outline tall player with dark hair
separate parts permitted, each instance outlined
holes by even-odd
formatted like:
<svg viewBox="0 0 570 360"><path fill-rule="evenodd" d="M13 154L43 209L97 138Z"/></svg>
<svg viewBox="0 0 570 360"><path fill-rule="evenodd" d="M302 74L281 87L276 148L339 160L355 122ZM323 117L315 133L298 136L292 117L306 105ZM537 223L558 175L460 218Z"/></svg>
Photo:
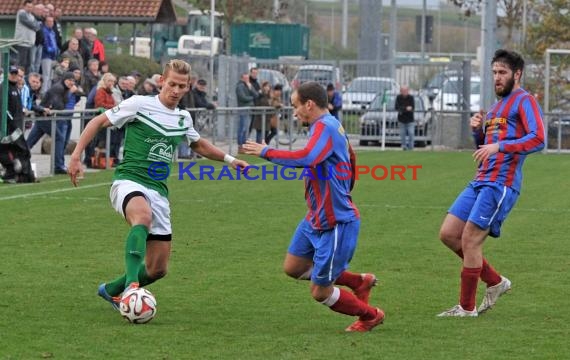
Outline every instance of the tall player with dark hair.
<svg viewBox="0 0 570 360"><path fill-rule="evenodd" d="M480 111L469 120L477 147L473 157L479 164L476 176L454 202L443 222L440 232L440 239L445 245L463 259L463 266L461 274L461 287L459 304L437 316L445 317L449 316L460 317L477 316L493 307L499 297L511 288L511 281L497 272L483 256L483 245L487 236L499 237L502 224L513 207L520 193L522 180L522 166L527 155L541 150L544 146L544 130L542 118L542 110L533 96L519 86L524 68L524 60L516 52L500 49L495 52L492 63L495 92L499 99L488 112ZM485 296L478 310L475 305L477 286L479 278L487 285Z"/></svg>
<svg viewBox="0 0 570 360"><path fill-rule="evenodd" d="M354 184L354 176L333 176L329 172L342 164L344 170L354 175L355 163L355 156L341 123L327 111L327 92L317 82L308 82L301 85L292 95L291 100L295 116L310 127L309 140L304 149L296 151L290 151L271 149L265 145L249 141L244 146L244 151L248 154L260 156L274 163L286 166L303 167L313 175L305 177L305 197L309 209L307 214L297 227L284 262L284 270L287 275L296 279L311 280L311 294L314 299L336 312L352 316L358 316L357 320L345 330L353 332L367 332L383 322L384 313L381 309L368 305L370 290L376 283L376 277L371 274L350 273L347 269L356 248L360 224L360 214L353 202L350 193ZM353 292L347 291L333 285L343 285L349 287Z"/></svg>

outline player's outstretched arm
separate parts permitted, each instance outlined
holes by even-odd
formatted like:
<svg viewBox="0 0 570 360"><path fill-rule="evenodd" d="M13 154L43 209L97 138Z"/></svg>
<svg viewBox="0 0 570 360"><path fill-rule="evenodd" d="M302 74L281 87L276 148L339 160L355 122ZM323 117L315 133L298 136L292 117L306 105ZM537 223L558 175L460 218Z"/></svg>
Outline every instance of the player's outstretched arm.
<svg viewBox="0 0 570 360"><path fill-rule="evenodd" d="M83 177L83 169L80 158L85 148L93 139L100 129L112 126L107 116L103 113L92 119L87 125L83 131L71 156L70 162L68 165L68 173L70 176L71 181L74 186L78 186L78 178Z"/></svg>
<svg viewBox="0 0 570 360"><path fill-rule="evenodd" d="M235 169L239 168L244 169L250 165L247 162L243 160L235 158L231 155L227 154L204 138L200 138L197 142L192 142L190 146L192 150L205 157L212 160L223 161L231 165Z"/></svg>

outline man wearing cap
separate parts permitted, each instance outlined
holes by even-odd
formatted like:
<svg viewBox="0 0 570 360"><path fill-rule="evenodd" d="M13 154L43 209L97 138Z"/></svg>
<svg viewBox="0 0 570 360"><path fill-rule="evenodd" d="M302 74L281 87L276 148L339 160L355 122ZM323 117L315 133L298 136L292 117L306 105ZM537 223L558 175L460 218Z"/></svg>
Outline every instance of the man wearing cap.
<svg viewBox="0 0 570 360"><path fill-rule="evenodd" d="M74 95L78 90L73 72L69 71L64 74L61 82L56 83L48 90L39 106L53 110L65 110L70 94ZM58 120L56 124L55 149L55 174L67 174L64 157L65 147L65 141L68 130L68 120ZM35 123L26 141L29 148L32 148L40 139L44 134L51 135L51 126L50 122L40 121Z"/></svg>
<svg viewBox="0 0 570 360"><path fill-rule="evenodd" d="M24 69L14 66L10 66L9 70L8 79L7 113L7 128L6 126L7 134L2 135L9 135L14 133L16 129L23 130L23 119L24 117L22 101L18 87L18 82L24 79ZM14 168L14 163L2 163L6 171L2 178L3 181L9 183L16 183L16 172ZM2 105L3 97L1 85L0 88L0 106ZM6 153L0 155L2 157L1 155L6 155Z"/></svg>
<svg viewBox="0 0 570 360"><path fill-rule="evenodd" d="M16 66L10 66L9 70L8 79L7 123L7 134L12 133L16 128L23 129L23 119L24 115L23 110L23 105L20 92L18 89L18 82L24 78L24 69ZM0 105L3 99L2 92L2 87L0 87Z"/></svg>

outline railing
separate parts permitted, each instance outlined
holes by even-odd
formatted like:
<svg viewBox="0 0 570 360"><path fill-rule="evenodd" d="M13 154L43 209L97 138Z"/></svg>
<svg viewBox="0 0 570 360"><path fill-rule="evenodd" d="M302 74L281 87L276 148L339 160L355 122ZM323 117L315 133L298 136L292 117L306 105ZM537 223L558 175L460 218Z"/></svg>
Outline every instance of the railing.
<svg viewBox="0 0 570 360"><path fill-rule="evenodd" d="M245 111L252 117L261 116L261 134L267 134L268 118L277 114L278 121L277 134L269 145L276 148L284 147L290 150L304 147L309 132L293 115L293 110L290 106L277 109L270 107L225 107L213 110L199 109L188 109L193 116L195 128L201 136L208 139L214 144L233 154L237 153L237 127L239 114ZM473 144L467 119L471 116L471 112L437 111L429 110L420 114L424 119L421 123L416 121L415 143L420 146L440 146L451 149L464 148L471 148ZM341 113L341 120L350 140L361 146L384 143L399 145L400 139L398 122L392 115L388 115L382 127L384 114L380 111L361 110ZM560 152L570 150L570 113L549 113L544 115L544 122L547 144L544 150ZM79 111L54 111L48 116L34 116L33 121L51 121L51 134L56 134L56 121L78 119L82 130L87 122L101 112L96 109ZM108 170L111 166L110 150L111 142L111 128L106 128L105 165ZM50 149L50 174L54 173L55 142L52 139Z"/></svg>

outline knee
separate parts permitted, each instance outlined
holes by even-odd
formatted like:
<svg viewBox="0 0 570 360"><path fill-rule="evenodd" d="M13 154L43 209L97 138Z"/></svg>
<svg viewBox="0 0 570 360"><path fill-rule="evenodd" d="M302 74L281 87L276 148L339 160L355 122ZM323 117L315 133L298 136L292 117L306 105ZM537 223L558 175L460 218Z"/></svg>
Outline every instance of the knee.
<svg viewBox="0 0 570 360"><path fill-rule="evenodd" d="M439 237L440 241L449 246L458 243L461 239L454 233L445 228L441 228L443 229L440 229Z"/></svg>
<svg viewBox="0 0 570 360"><path fill-rule="evenodd" d="M292 265L289 263L285 262L283 266L283 270L287 276L299 280L310 280L312 270L312 266L298 266Z"/></svg>
<svg viewBox="0 0 570 360"><path fill-rule="evenodd" d="M312 285L311 288L311 295L314 300L320 303L322 303L327 300L330 296L331 292L329 288L324 288L320 286Z"/></svg>
<svg viewBox="0 0 570 360"><path fill-rule="evenodd" d="M136 223L142 225L146 226L148 231L150 232L150 230L152 222L152 216L151 212L146 213L146 212L141 214L140 215L136 221Z"/></svg>
<svg viewBox="0 0 570 360"><path fill-rule="evenodd" d="M299 269L289 267L286 265L284 265L283 270L286 275L292 278L297 279L303 275L303 272L298 270Z"/></svg>
<svg viewBox="0 0 570 360"><path fill-rule="evenodd" d="M160 266L162 267L147 268L147 272L149 277L154 280L157 280L162 278L166 276L167 272L168 272L166 267L164 267Z"/></svg>

